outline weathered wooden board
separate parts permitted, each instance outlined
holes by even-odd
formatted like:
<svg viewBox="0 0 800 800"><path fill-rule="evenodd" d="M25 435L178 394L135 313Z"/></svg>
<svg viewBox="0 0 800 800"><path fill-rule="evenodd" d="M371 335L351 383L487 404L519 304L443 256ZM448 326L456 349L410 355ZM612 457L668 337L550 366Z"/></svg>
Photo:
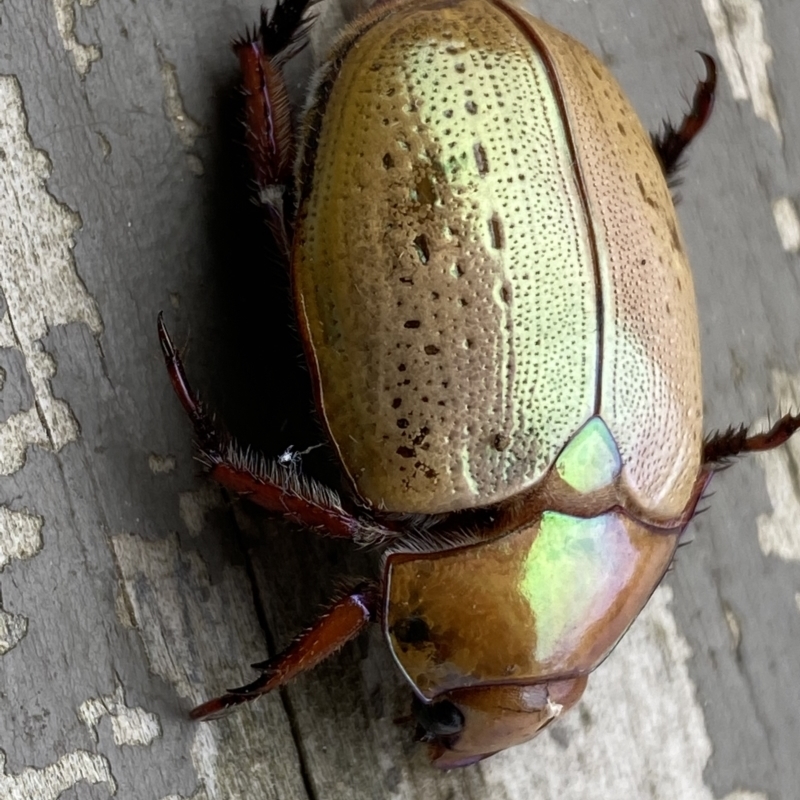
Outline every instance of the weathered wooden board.
<svg viewBox="0 0 800 800"><path fill-rule="evenodd" d="M532 743L465 770L436 774L402 722L410 700L375 630L290 687L221 722L195 725L185 718L193 703L252 677L247 664L284 645L333 593L337 574L374 574L377 556L318 538L231 501L196 475L188 428L164 374L155 334L156 313L164 309L196 381L239 437L273 454L320 443L288 310L286 280L265 255L264 227L248 199L247 172L236 139L236 66L227 44L257 18L259 1L3 0L0 4L0 745L0 800L118 797L122 800L293 798L581 798L796 799L800 782L800 443L735 467L716 480L711 512L693 522L694 539L627 638L594 677L579 709ZM793 0L684 0L645 4L622 0L535 0L529 8L584 41L610 64L651 128L667 113L678 118L702 65L692 51L703 48L721 60L719 102L711 125L693 148L684 176L680 214L698 285L708 429L800 406L800 89L800 5ZM296 99L329 33L358 11L358 3L324 0L312 45L289 69ZM305 457L306 467L326 477L336 476L320 448Z"/></svg>

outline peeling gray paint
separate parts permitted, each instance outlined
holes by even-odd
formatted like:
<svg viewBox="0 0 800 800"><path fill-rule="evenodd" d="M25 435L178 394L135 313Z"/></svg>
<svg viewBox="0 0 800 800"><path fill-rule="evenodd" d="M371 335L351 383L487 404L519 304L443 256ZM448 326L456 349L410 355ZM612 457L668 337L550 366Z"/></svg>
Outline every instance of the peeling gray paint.
<svg viewBox="0 0 800 800"><path fill-rule="evenodd" d="M56 365L51 355L43 350L42 341L50 326L78 322L85 323L96 337L103 331L98 309L77 274L73 256L74 236L81 224L79 216L51 196L45 184L52 168L46 155L29 140L20 86L14 78L0 76L0 154L5 154L0 171L0 285L6 304L5 314L0 322L0 347L14 347L22 353L35 396L35 407L13 416L0 426L0 474L9 474L21 468L27 446L33 444L58 450L78 437L78 424L65 402L52 396L51 381L56 372Z"/></svg>

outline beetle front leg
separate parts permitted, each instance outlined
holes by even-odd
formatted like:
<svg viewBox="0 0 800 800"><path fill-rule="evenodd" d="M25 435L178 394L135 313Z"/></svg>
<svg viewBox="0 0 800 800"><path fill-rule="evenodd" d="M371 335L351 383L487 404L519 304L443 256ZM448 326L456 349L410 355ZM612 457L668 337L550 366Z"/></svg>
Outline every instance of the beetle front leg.
<svg viewBox="0 0 800 800"><path fill-rule="evenodd" d="M332 490L289 469L259 457L254 457L237 446L224 429L216 424L190 386L181 360L159 313L158 322L158 334L168 373L174 390L193 426L202 461L208 469L210 477L237 494L247 498L270 511L276 512L314 530L334 537L351 539L361 544L369 544L397 536L396 532L370 519L362 520L349 513L342 507L338 497Z"/></svg>
<svg viewBox="0 0 800 800"><path fill-rule="evenodd" d="M666 177L671 178L681 166L680 159L685 149L698 134L710 117L714 102L716 83L716 63L709 54L699 52L706 66L706 78L697 84L690 111L685 115L679 127L675 128L669 121L665 121L663 131L652 136L653 146L660 160Z"/></svg>
<svg viewBox="0 0 800 800"><path fill-rule="evenodd" d="M262 675L249 685L232 690L193 709L189 714L193 719L206 720L217 718L226 714L231 708L250 701L287 683L299 674L312 668L340 649L343 645L357 636L376 615L379 593L377 586L365 583L340 599L308 629L294 640L285 650L269 660L252 665L262 671Z"/></svg>
<svg viewBox="0 0 800 800"><path fill-rule="evenodd" d="M723 433L716 433L705 442L703 454L703 460L705 464L719 464L733 457L752 452L761 452L773 449L785 443L800 427L800 414L787 414L782 417L766 432L747 436L748 427L743 425L737 429L732 427Z"/></svg>
<svg viewBox="0 0 800 800"><path fill-rule="evenodd" d="M288 256L288 239L284 218L283 200L285 188L291 177L295 148L290 106L282 69L285 63L305 47L304 37L313 19L305 17L307 10L317 0L279 0L271 15L263 8L259 27L234 43L234 50L239 59L242 72L242 87L245 97L245 138L253 167L259 202L265 207L271 227L281 248Z"/></svg>

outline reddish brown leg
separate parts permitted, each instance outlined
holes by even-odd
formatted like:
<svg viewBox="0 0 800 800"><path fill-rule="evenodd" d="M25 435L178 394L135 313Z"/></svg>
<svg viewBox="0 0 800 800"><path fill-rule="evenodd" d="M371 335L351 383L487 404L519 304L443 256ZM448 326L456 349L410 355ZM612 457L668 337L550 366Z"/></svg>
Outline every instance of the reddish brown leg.
<svg viewBox="0 0 800 800"><path fill-rule="evenodd" d="M376 615L379 593L376 586L367 584L361 586L338 601L307 630L293 641L286 650L265 662L254 664L254 668L262 670L262 675L254 682L246 686L232 690L193 709L189 715L194 719L207 720L223 716L233 707L252 700L285 684L302 672L311 669L337 651L346 643L356 637Z"/></svg>
<svg viewBox="0 0 800 800"><path fill-rule="evenodd" d="M785 443L800 427L800 414L787 414L780 418L767 432L747 436L747 426L742 425L738 429L730 428L723 433L717 433L706 441L703 454L704 464L720 464L733 457L752 452L760 452L772 449Z"/></svg>
<svg viewBox="0 0 800 800"><path fill-rule="evenodd" d="M288 254L288 239L283 217L283 198L286 185L290 180L294 155L294 141L289 100L282 72L283 64L305 47L304 37L313 19L303 17L315 0L280 0L270 15L262 8L260 26L234 44L234 50L239 58L242 72L242 86L245 97L245 140L250 153L259 200L264 206L277 241L284 253Z"/></svg>
<svg viewBox="0 0 800 800"><path fill-rule="evenodd" d="M300 475L296 469L281 466L243 452L221 427L217 426L190 386L181 360L159 313L158 330L162 351L173 388L192 423L201 455L201 460L208 469L211 477L230 490L244 496L266 509L279 513L320 532L331 536L351 539L363 544L377 542L397 534L371 519L359 519L343 509L338 497L332 490Z"/></svg>
<svg viewBox="0 0 800 800"><path fill-rule="evenodd" d="M308 0L280 0L270 16L266 10L262 9L260 27L234 43L234 50L240 60L243 90L245 95L245 118L246 140L254 167L256 182L260 191L276 185L285 184L291 175L293 151L293 138L289 102L282 71L283 64L303 48L301 41L311 21L302 19L311 2Z"/></svg>
<svg viewBox="0 0 800 800"><path fill-rule="evenodd" d="M699 52L706 66L706 79L698 82L690 110L685 116L677 130L668 120L664 124L663 132L652 136L653 145L661 162L666 176L671 178L680 167L680 160L684 150L698 134L708 120L713 107L716 83L716 65L714 59L706 53Z"/></svg>

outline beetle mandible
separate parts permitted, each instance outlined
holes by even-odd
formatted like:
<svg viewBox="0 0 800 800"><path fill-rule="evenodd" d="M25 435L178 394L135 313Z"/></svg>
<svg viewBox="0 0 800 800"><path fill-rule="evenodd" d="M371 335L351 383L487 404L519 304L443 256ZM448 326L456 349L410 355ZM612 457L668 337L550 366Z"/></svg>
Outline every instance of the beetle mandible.
<svg viewBox="0 0 800 800"><path fill-rule="evenodd" d="M581 45L506 0L382 0L344 32L315 76L298 136L293 132L281 67L301 46L309 24L308 0L281 0L252 35L237 43L246 97L246 134L261 200L291 273L295 306L319 414L350 489L344 498L289 469L248 459L199 403L161 318L158 332L173 387L190 417L209 475L230 490L326 535L385 546L381 578L347 593L283 652L262 664L255 682L198 706L191 716L205 720L282 685L312 667L377 620L412 693L419 738L429 743L433 763L442 769L469 764L530 738L576 703L595 669L634 620L666 572L682 534L714 472L736 455L780 446L800 425L800 415L785 415L765 434L748 436L744 427L703 439L698 327L693 285L669 187L685 149L711 115L717 73L711 56L683 122L649 137L608 69Z"/></svg>

